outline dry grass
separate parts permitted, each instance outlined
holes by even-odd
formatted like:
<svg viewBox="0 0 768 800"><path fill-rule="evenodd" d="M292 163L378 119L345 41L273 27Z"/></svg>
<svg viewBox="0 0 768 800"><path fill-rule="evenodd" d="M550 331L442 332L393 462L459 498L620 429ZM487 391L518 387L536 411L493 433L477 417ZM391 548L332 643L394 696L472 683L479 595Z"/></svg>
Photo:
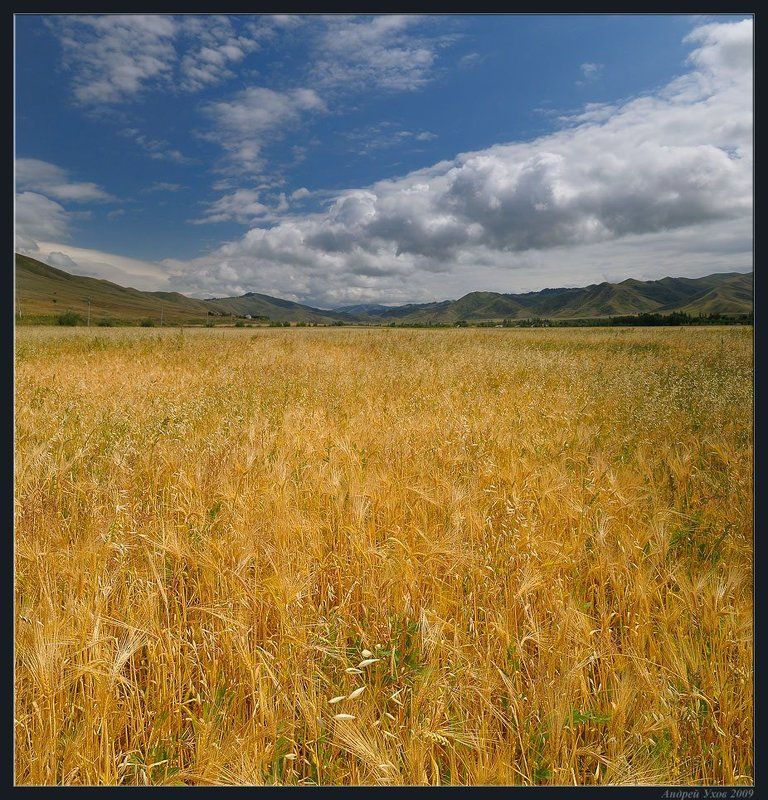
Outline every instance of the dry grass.
<svg viewBox="0 0 768 800"><path fill-rule="evenodd" d="M20 329L17 333L16 404L16 782L22 784L418 784L753 783L751 329L381 331L377 330L179 331Z"/></svg>

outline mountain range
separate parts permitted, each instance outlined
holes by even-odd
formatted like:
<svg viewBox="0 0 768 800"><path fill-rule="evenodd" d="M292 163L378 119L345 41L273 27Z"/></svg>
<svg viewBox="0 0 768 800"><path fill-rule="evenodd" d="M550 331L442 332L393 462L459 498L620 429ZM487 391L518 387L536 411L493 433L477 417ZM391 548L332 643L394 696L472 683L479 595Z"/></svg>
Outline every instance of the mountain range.
<svg viewBox="0 0 768 800"><path fill-rule="evenodd" d="M94 323L107 319L118 321L162 320L170 324L204 322L217 317L252 317L255 321L296 322L327 324L337 322L371 324L410 323L454 324L458 322L499 322L504 319L548 318L565 320L651 313L685 312L692 315L715 313L744 314L753 311L753 274L733 272L714 274L698 278L665 278L654 281L642 281L630 278L618 283L605 282L580 288L557 288L519 294L505 294L494 292L472 292L456 300L397 306L374 304L349 305L330 310L317 308L255 292L236 297L197 299L175 292L150 292L124 287L106 280L72 274L25 255L16 254L15 265L17 314L24 320L46 322L69 310L84 316L89 312Z"/></svg>

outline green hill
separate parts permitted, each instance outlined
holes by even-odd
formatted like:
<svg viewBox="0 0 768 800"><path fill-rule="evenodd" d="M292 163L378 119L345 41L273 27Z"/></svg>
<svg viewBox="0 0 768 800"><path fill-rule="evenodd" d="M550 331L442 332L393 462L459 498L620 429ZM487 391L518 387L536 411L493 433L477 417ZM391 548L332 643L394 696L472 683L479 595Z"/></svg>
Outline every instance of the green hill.
<svg viewBox="0 0 768 800"><path fill-rule="evenodd" d="M666 278L656 281L640 281L632 278L616 284L606 282L581 288L551 289L522 294L505 294L489 292L472 292L455 301L405 306L384 311L379 317L391 321L453 324L458 321L499 321L503 319L524 319L536 317L558 319L577 319L681 311L695 315L701 313L745 314L752 311L752 273L722 273L694 279L682 278Z"/></svg>
<svg viewBox="0 0 768 800"><path fill-rule="evenodd" d="M15 258L17 311L23 320L33 322L51 322L68 310L87 316L89 297L92 324L108 319L133 323L147 319L175 324L205 323L213 319L247 315L279 322L307 322L331 325L334 321L386 324L391 322L446 324L461 322L489 322L530 318L575 319L682 311L692 315L717 313L728 314L746 314L753 310L753 273L721 273L698 278L666 278L656 281L627 280L614 284L606 282L581 288L558 288L520 294L505 294L493 292L472 292L456 300L392 307L372 306L369 312L350 313L341 310L327 311L254 292L237 297L200 300L175 292L147 292L121 286L105 280L71 274L19 253Z"/></svg>
<svg viewBox="0 0 768 800"><path fill-rule="evenodd" d="M316 322L326 324L339 320L351 322L358 318L345 313L321 310L262 294L250 293L241 297L206 300L191 298L177 292L147 292L120 286L106 280L71 274L24 255L16 254L15 261L17 314L21 313L23 321L50 322L66 311L72 311L86 318L89 305L92 325L104 320L135 323L149 318L156 323L162 320L170 324L207 322L218 317L241 316L266 317L274 321Z"/></svg>
<svg viewBox="0 0 768 800"><path fill-rule="evenodd" d="M266 316L276 321L286 321L328 323L339 319L351 322L357 319L354 315L336 311L322 311L301 304L261 294L251 292L239 297L205 300L209 308L227 315L233 314L238 315Z"/></svg>

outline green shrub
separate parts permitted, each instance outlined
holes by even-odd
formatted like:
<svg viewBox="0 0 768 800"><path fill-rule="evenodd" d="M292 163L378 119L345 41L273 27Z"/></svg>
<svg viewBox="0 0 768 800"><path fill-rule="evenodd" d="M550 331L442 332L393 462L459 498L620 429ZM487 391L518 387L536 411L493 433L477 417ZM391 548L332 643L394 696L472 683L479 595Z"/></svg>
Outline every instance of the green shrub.
<svg viewBox="0 0 768 800"><path fill-rule="evenodd" d="M72 311L68 311L58 316L57 321L59 325L68 326L76 326L80 324L84 321L82 316Z"/></svg>
<svg viewBox="0 0 768 800"><path fill-rule="evenodd" d="M141 321L140 324L141 327L154 327L155 323L153 319L148 318Z"/></svg>
<svg viewBox="0 0 768 800"><path fill-rule="evenodd" d="M100 320L99 319L98 326L103 327L113 327L115 323L110 319L104 318Z"/></svg>

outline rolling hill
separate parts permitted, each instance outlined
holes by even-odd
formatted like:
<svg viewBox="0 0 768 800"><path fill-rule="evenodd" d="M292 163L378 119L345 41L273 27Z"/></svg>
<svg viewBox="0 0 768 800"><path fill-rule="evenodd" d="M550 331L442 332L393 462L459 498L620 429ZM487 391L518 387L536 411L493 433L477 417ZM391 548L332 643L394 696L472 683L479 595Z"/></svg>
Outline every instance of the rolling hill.
<svg viewBox="0 0 768 800"><path fill-rule="evenodd" d="M707 313L744 314L752 311L752 274L734 273L715 274L700 278L666 278L656 281L642 281L630 279L614 284L605 282L581 288L548 289L522 294L503 294L491 292L472 292L455 301L403 306L380 312L379 319L429 323L454 323L460 321L491 321L505 319L523 319L535 317L558 319L577 319L681 311L691 314Z"/></svg>
<svg viewBox="0 0 768 800"><path fill-rule="evenodd" d="M263 294L249 293L241 297L200 300L175 292L149 292L123 287L106 280L71 274L24 255L16 254L15 262L17 313L32 321L47 321L69 310L86 317L90 298L91 318L94 324L105 319L136 322L147 318L157 322L161 319L170 324L189 323L204 323L214 317L243 316L266 317L274 321L313 322L327 324L339 320L350 322L356 321L356 317L338 311L325 311Z"/></svg>
<svg viewBox="0 0 768 800"><path fill-rule="evenodd" d="M721 273L699 278L666 278L655 281L642 281L631 278L615 284L606 282L581 288L557 288L519 294L472 292L456 300L390 307L377 304L362 304L330 310L324 310L250 291L239 297L200 299L191 298L177 292L149 292L123 287L106 280L71 274L18 253L15 260L17 313L26 321L50 322L63 312L70 310L86 316L89 297L93 324L108 319L131 322L147 319L175 324L205 323L213 318L249 315L278 322L387 324L391 323L452 324L459 322L499 322L504 319L518 320L536 317L564 320L681 311L692 315L716 313L745 314L752 311L753 273Z"/></svg>

